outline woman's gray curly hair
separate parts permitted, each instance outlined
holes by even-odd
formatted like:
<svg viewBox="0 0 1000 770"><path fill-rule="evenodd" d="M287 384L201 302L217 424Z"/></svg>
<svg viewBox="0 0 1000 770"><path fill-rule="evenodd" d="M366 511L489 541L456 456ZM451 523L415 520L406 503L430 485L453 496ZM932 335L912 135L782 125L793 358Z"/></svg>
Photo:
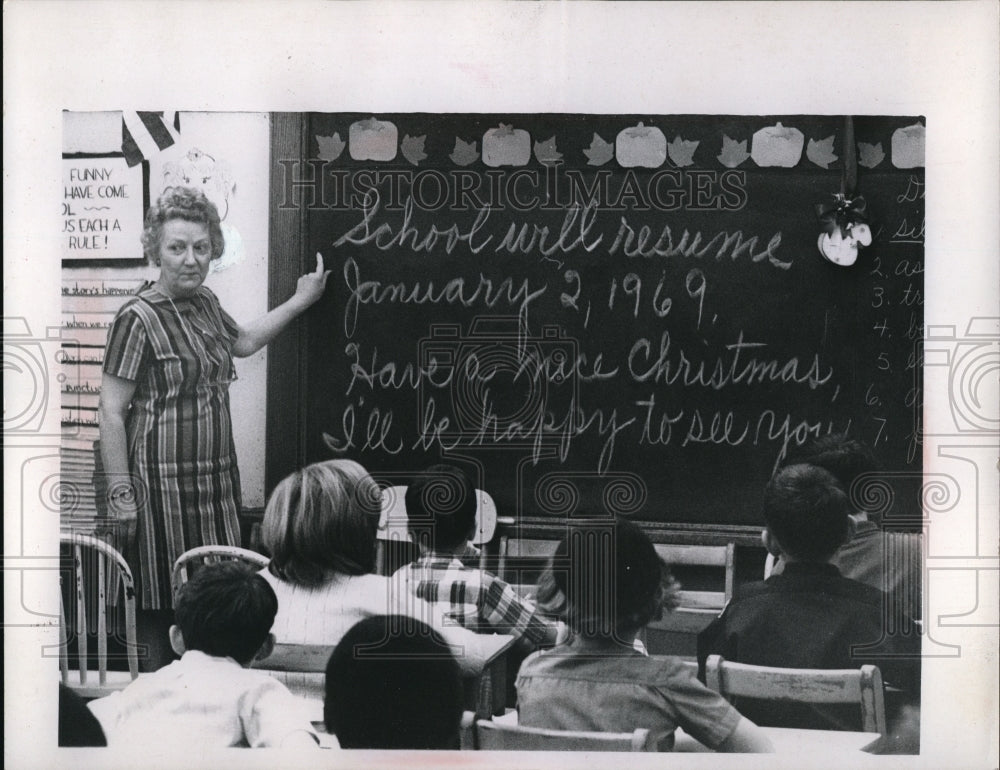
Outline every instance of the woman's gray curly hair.
<svg viewBox="0 0 1000 770"><path fill-rule="evenodd" d="M211 260L218 259L223 253L225 246L219 213L216 206L199 190L183 187L167 187L155 203L147 209L141 240L146 259L152 264L158 260L164 225L167 221L178 219L203 224L207 227L212 247Z"/></svg>

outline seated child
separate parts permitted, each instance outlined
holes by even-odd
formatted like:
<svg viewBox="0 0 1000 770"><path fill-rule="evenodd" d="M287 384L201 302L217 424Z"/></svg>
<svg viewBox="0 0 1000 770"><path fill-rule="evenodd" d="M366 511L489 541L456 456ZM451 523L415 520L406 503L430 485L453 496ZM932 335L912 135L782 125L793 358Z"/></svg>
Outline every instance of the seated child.
<svg viewBox="0 0 1000 770"><path fill-rule="evenodd" d="M270 631L277 609L277 598L268 583L251 568L235 561L203 566L180 590L175 603L176 624L169 629L170 643L180 659L157 671L140 677L123 690L88 704L103 728L110 746L126 744L147 749L151 745L178 747L194 751L212 748L237 747L317 746L317 738L302 705L281 683L261 672L247 669L254 660L269 655L275 641Z"/></svg>
<svg viewBox="0 0 1000 770"><path fill-rule="evenodd" d="M693 670L674 657L644 655L633 647L637 633L651 620L661 617L664 606L675 605L675 589L667 567L644 532L626 520L601 522L593 528L573 528L561 541L539 583L539 602L556 609L569 630L568 638L553 649L532 654L523 663L517 676L518 724L546 729L623 732L646 727L660 751L671 751L677 726L710 748L728 752L772 751L771 743L756 726L739 714L726 700L697 681Z"/></svg>
<svg viewBox="0 0 1000 770"><path fill-rule="evenodd" d="M889 609L897 617L902 614L914 619L921 617L921 580L922 564L920 534L912 532L884 530L881 516L852 505L853 535L835 552L830 561L845 577L862 582L885 591L891 603ZM831 434L810 441L790 453L783 465L806 463L823 468L834 476L851 499L864 498L864 494L852 494L852 485L867 474L873 474L879 469L874 454L867 446L842 434ZM780 574L784 569L784 561L778 558L771 574Z"/></svg>
<svg viewBox="0 0 1000 770"><path fill-rule="evenodd" d="M394 578L401 592L430 602L434 611L449 621L474 631L510 634L540 646L554 644L558 627L538 616L532 603L520 598L511 586L496 576L464 565L461 559L468 551L469 541L475 534L477 504L473 484L460 469L449 465L438 465L430 468L407 488L405 500L409 529L421 552L417 560L397 571Z"/></svg>
<svg viewBox="0 0 1000 770"><path fill-rule="evenodd" d="M426 624L409 617L382 615L362 620L350 629L332 653L326 671L324 719L328 733L336 735L341 748L376 749L457 749L464 699L458 664L445 640Z"/></svg>
<svg viewBox="0 0 1000 770"><path fill-rule="evenodd" d="M717 653L727 660L765 666L826 669L857 668L868 663L879 666L884 682L915 694L919 684L920 639L908 617L890 635L884 593L877 588L843 577L829 559L851 535L848 498L839 482L825 469L801 463L780 469L765 489L763 514L766 525L761 537L768 550L786 563L782 573L740 588L720 616L698 636L699 672L703 674L706 656ZM836 706L808 706L739 699L739 710L764 725L833 729L858 729L859 709Z"/></svg>

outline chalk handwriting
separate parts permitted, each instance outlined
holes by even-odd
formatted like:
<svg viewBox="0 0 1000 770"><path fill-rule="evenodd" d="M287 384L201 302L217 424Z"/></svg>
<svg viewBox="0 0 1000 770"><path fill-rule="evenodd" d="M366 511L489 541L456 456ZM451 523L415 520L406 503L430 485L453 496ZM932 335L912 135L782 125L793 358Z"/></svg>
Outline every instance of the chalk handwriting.
<svg viewBox="0 0 1000 770"><path fill-rule="evenodd" d="M906 203L915 202L919 200L923 200L925 196L925 183L915 176L910 176L908 180L908 185L906 191L896 197L896 203Z"/></svg>
<svg viewBox="0 0 1000 770"><path fill-rule="evenodd" d="M779 259L776 253L783 237L780 232L773 234L763 250L758 250L759 237L755 235L747 236L741 231L717 233L706 239L699 230L692 235L685 227L679 241L675 243L670 225L665 225L656 240L651 243L654 234L648 225L642 225L637 233L623 215L618 232L607 253L612 256L620 251L628 257L658 257L713 258L718 262L727 257L732 261L747 256L754 264L766 260L776 268L787 270L792 266L792 262Z"/></svg>
<svg viewBox="0 0 1000 770"><path fill-rule="evenodd" d="M652 342L646 338L639 338L632 346L628 356L628 371L636 382L662 383L668 385L678 384L687 387L698 386L720 390L731 385L750 385L778 382L806 385L812 390L828 382L833 377L833 368L822 364L818 353L803 362L796 355L785 359L764 359L754 356L744 359L744 352L766 347L767 343L745 341L741 330L735 342L725 345L726 354L721 354L713 360L690 358L682 347L673 346L669 330L665 330L661 335L658 352L654 352Z"/></svg>
<svg viewBox="0 0 1000 770"><path fill-rule="evenodd" d="M532 286L530 279L526 278L515 284L515 280L507 276L496 282L480 273L478 281L469 285L464 278L454 278L436 286L433 279L422 282L384 282L376 280L361 281L359 266L351 256L344 263L344 281L350 293L344 312L344 329L347 337L352 337L357 327L360 306L391 304L437 304L470 307L478 304L487 308L504 307L516 308L522 323L526 326L530 304L544 294L547 289L547 283L537 287Z"/></svg>

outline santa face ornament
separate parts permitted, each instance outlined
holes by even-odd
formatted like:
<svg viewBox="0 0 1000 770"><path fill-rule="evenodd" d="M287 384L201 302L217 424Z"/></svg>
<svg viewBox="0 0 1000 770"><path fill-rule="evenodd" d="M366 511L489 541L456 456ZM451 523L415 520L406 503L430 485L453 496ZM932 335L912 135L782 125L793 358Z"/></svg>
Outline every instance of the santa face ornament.
<svg viewBox="0 0 1000 770"><path fill-rule="evenodd" d="M870 245L872 241L872 234L869 225L864 223L849 223L843 229L843 235L840 228L836 228L830 233L825 232L820 235L818 241L818 246L821 253L827 260L839 266L846 267L853 265L856 261L859 247L864 247Z"/></svg>

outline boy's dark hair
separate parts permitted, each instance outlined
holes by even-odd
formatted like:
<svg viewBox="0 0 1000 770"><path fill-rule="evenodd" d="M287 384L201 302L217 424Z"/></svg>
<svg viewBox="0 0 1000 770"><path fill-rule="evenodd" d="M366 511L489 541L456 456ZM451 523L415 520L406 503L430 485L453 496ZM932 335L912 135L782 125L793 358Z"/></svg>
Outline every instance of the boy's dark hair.
<svg viewBox="0 0 1000 770"><path fill-rule="evenodd" d="M878 465L874 454L868 446L857 440L848 438L845 434L830 434L806 442L802 446L790 451L781 465L785 467L798 464L808 464L820 467L831 473L839 482L850 497L852 484L863 474L878 471Z"/></svg>
<svg viewBox="0 0 1000 770"><path fill-rule="evenodd" d="M425 543L436 551L451 550L467 541L474 526L477 508L476 490L468 476L460 469L452 465L440 464L429 468L407 487L405 502L409 531L417 543Z"/></svg>
<svg viewBox="0 0 1000 770"><path fill-rule="evenodd" d="M829 471L813 465L798 464L781 468L765 488L763 514L767 527L777 539L783 551L791 556L808 561L827 561L846 540L848 535L849 502L841 484Z"/></svg>
<svg viewBox="0 0 1000 770"><path fill-rule="evenodd" d="M659 557L646 533L627 520L619 519L590 526L571 528L559 543L549 564L539 580L538 603L547 612L560 617L573 632L582 636L611 638L617 635L623 639L662 615L663 610L676 606L676 585L666 563Z"/></svg>
<svg viewBox="0 0 1000 770"><path fill-rule="evenodd" d="M427 625L412 618L397 615L370 617L354 625L337 645L328 662L325 683L324 719L328 732L335 734L342 748L381 749L457 749L464 698L459 666L443 638Z"/></svg>
<svg viewBox="0 0 1000 770"><path fill-rule="evenodd" d="M278 602L272 587L251 567L241 562L229 561L204 565L180 588L175 604L175 620L182 634L186 650L198 650L212 656L233 658L242 665L248 664L267 639L278 608Z"/></svg>

